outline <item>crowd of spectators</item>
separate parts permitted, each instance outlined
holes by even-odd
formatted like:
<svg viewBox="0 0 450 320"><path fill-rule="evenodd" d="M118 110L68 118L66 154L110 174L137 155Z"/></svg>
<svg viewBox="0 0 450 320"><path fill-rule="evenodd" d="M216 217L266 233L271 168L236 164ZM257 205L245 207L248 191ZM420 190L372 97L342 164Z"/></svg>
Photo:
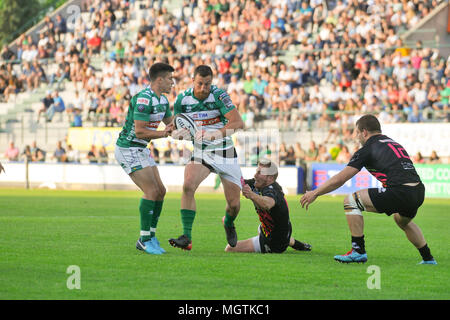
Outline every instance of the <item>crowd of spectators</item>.
<svg viewBox="0 0 450 320"><path fill-rule="evenodd" d="M0 59L19 61L20 73L13 72L12 63L0 63L0 96L7 101L11 94L24 90L33 91L44 81L56 91L64 90L64 81L72 82L77 92L77 103L68 108L69 118L73 125L82 126L84 121L97 121L106 126L118 126L123 122L129 98L149 83L146 70L154 61L163 59L175 67L176 86L169 98L173 102L177 93L191 85L192 69L203 62L213 67L216 75L215 84L227 89L249 128L261 126L261 120L276 119L281 129L300 130L304 124L310 129L313 122L322 127L330 126L345 131L353 122L353 114L373 112L378 114L382 122L420 122L432 120L449 121L448 102L450 91L450 62L448 58L440 56L439 51L425 46L419 41L409 48L403 42L399 34L413 27L443 0L418 0L370 1L344 0L330 1L320 0L300 1L293 0L253 1L195 0L185 1L176 16L165 8L166 1L84 0L83 11L89 13L88 22L78 18L70 31L63 17L46 18L38 39L23 35L17 41L16 52L5 46L2 50ZM136 39L116 36L129 34L128 25L131 19L140 19ZM93 56L105 57L101 68L92 67ZM42 67L48 57L55 68ZM136 15L137 5L143 14ZM290 52L301 52L292 57Z"/></svg>
<svg viewBox="0 0 450 320"><path fill-rule="evenodd" d="M259 142L246 146L236 142L236 151L239 157L240 164L244 166L257 165L259 157L269 157L282 166L290 165L306 167L306 163L315 162L323 163L328 162L346 164L350 161L351 156L357 149L356 145L349 143L345 143L341 140L333 145L328 145L324 142L320 143L311 140L307 146L302 146L298 141L293 145L288 145L284 142L277 144L264 145ZM2 157L10 161L21 161L36 162L102 164L115 163L114 159L108 152L105 146L98 147L93 144L87 152L81 152L66 141L58 141L54 149L50 152L38 147L35 140L31 145L25 145L22 153L12 140ZM152 155L156 163L167 164L184 165L191 159L192 149L186 144L177 144L168 140L165 144L155 146L152 141L149 145ZM440 158L435 150L425 157L419 152L412 157L413 162L419 164L425 163L430 164L447 163L448 160Z"/></svg>

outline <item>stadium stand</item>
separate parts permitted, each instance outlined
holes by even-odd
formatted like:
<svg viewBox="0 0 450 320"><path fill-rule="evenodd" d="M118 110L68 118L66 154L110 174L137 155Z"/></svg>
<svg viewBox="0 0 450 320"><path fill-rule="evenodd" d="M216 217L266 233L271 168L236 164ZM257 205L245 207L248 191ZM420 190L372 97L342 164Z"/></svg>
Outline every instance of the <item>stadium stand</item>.
<svg viewBox="0 0 450 320"><path fill-rule="evenodd" d="M275 146L256 148L279 154L282 164L299 164L314 160L323 161L336 160L342 149L346 149L338 161L345 162L355 147L351 138L353 123L361 113L377 113L382 123L407 122L449 122L448 101L450 93L450 61L448 56L441 56L439 49L421 41L406 45L401 35L434 12L442 0L383 1L327 0L295 1L286 0L236 1L213 0L207 1L130 1L120 0L104 1L81 1L81 15L71 26L61 14L71 1L58 11L46 17L36 35L23 34L12 44L2 48L0 60L0 145L6 147L11 140L24 147L36 141L52 154L58 141L65 141L68 127L119 127L124 119L130 97L148 84L146 69L155 61L164 59L175 67L176 86L170 98L173 103L176 94L190 85L192 70L199 63L209 64L216 73L217 85L227 89L243 117L248 130L280 128L283 150L274 150ZM169 162L174 153L160 150L160 157ZM57 92L64 104L64 108L53 103ZM86 163L88 150L80 150ZM311 141L316 145L305 148Z"/></svg>

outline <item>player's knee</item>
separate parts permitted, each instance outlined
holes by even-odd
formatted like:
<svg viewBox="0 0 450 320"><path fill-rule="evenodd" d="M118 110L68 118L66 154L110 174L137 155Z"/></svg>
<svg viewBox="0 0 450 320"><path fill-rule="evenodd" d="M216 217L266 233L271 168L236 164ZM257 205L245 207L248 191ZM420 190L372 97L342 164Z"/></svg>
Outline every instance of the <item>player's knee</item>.
<svg viewBox="0 0 450 320"><path fill-rule="evenodd" d="M192 197L195 193L196 189L193 185L193 184L190 183L185 181L185 183L183 185L183 193L188 195L192 195Z"/></svg>
<svg viewBox="0 0 450 320"><path fill-rule="evenodd" d="M396 213L392 216L394 216L394 219L398 226L403 230L405 230L411 221L411 219L404 217L397 213Z"/></svg>
<svg viewBox="0 0 450 320"><path fill-rule="evenodd" d="M344 210L346 215L358 215L362 216L362 212L366 209L361 201L357 192L356 192L352 194L348 194L344 200Z"/></svg>
<svg viewBox="0 0 450 320"><path fill-rule="evenodd" d="M239 200L229 201L227 208L228 209L227 211L232 214L237 214L240 210L240 202Z"/></svg>

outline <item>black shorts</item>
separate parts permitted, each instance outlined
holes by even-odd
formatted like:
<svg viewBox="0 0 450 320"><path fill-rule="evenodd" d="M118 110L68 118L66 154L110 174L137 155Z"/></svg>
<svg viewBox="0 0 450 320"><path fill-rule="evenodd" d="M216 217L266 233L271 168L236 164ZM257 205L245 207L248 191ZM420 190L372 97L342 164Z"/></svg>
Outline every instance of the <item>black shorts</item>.
<svg viewBox="0 0 450 320"><path fill-rule="evenodd" d="M414 218L417 213L418 208L421 206L424 200L425 190L423 183L420 183L416 186L407 186L403 185L387 188L372 188L368 189L369 196L374 206L378 212L390 215L394 213L398 213L402 216L410 218Z"/></svg>
<svg viewBox="0 0 450 320"><path fill-rule="evenodd" d="M288 233L281 239L273 239L266 238L261 230L260 229L259 236L259 241L260 245L261 253L282 253L288 248L290 239L292 232L292 227L290 223L289 222L289 226Z"/></svg>

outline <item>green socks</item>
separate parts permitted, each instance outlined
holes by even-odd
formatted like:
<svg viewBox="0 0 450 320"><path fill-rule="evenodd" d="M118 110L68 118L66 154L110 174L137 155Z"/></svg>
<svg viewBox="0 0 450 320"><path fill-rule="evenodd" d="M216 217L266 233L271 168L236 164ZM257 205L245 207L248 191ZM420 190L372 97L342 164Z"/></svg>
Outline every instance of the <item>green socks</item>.
<svg viewBox="0 0 450 320"><path fill-rule="evenodd" d="M188 238L192 240L191 231L192 233L192 227L194 220L196 212L192 210L182 209L181 210L181 218L183 226L183 234L187 236Z"/></svg>
<svg viewBox="0 0 450 320"><path fill-rule="evenodd" d="M157 226L162 209L163 203L163 201L155 201L153 217L151 223L151 230L150 228L151 233L151 237L154 237L155 235Z"/></svg>
<svg viewBox="0 0 450 320"><path fill-rule="evenodd" d="M232 227L233 225L233 223L236 218L236 217L231 216L227 213L225 214L224 225L228 227Z"/></svg>
<svg viewBox="0 0 450 320"><path fill-rule="evenodd" d="M151 234L150 230L153 218L155 207L155 201L145 199L141 198L140 203L139 209L140 213L140 228L141 241L143 242L147 241L151 239Z"/></svg>

